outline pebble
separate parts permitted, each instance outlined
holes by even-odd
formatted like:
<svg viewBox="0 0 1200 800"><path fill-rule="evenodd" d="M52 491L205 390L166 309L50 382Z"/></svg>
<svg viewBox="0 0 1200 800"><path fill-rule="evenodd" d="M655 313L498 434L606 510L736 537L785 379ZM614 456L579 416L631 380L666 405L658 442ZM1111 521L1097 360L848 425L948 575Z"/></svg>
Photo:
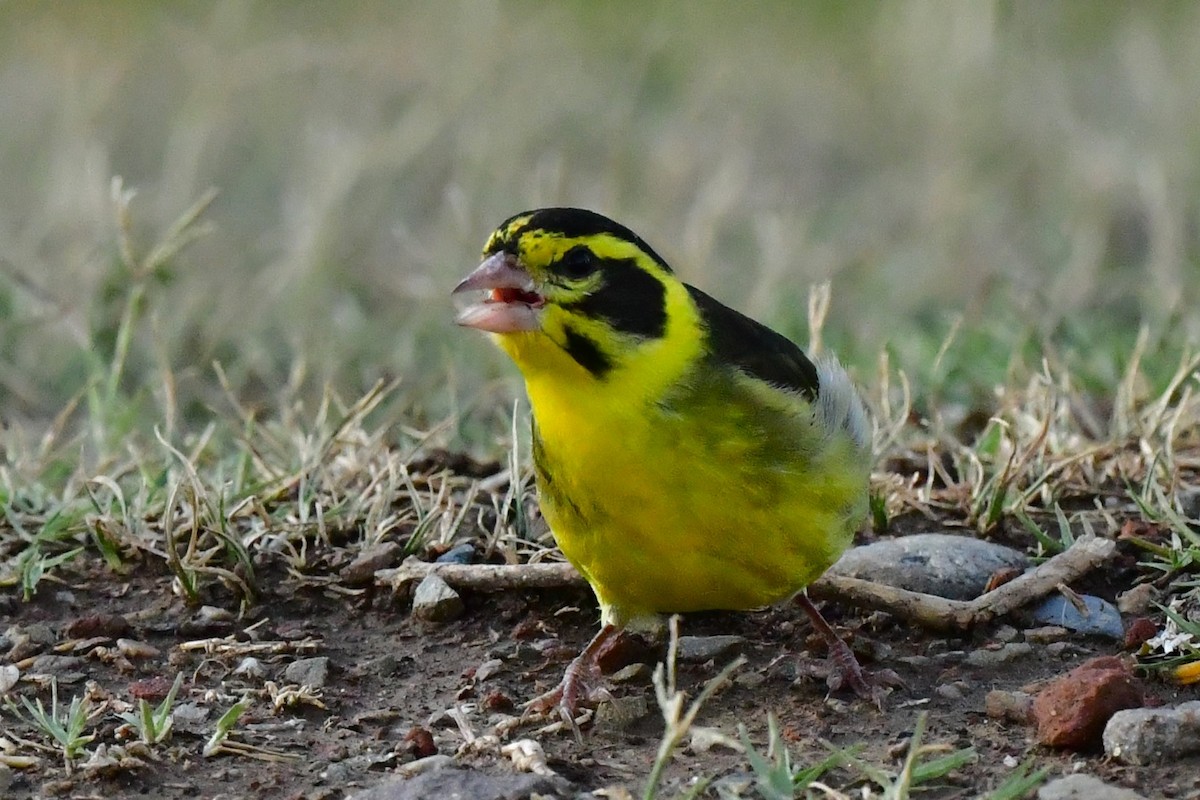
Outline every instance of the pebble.
<svg viewBox="0 0 1200 800"><path fill-rule="evenodd" d="M1030 563L1026 555L1011 548L969 537L930 533L907 536L892 540L881 541L849 550L829 570L833 574L870 580L905 589L952 599L972 600L984 592L992 575L1002 569L1025 569Z"/></svg>
<svg viewBox="0 0 1200 800"><path fill-rule="evenodd" d="M1102 636L1113 640L1124 640L1124 631L1120 614L1115 606L1101 598L1089 595L1079 595L1087 609L1086 613L1082 612L1069 600L1061 594L1056 594L1047 598L1032 611L1032 620L1047 625L1056 625L1084 635Z"/></svg>
<svg viewBox="0 0 1200 800"><path fill-rule="evenodd" d="M171 709L172 724L175 730L200 735L207 736L211 735L211 730L207 730L208 726L209 708L198 704L185 702L175 704Z"/></svg>
<svg viewBox="0 0 1200 800"><path fill-rule="evenodd" d="M651 672L649 665L639 662L624 666L608 677L609 680L614 683L621 683L641 680L650 676Z"/></svg>
<svg viewBox="0 0 1200 800"><path fill-rule="evenodd" d="M310 658L298 659L289 664L284 671L284 677L289 682L316 688L321 688L325 686L328 678L330 659L326 657L314 657Z"/></svg>
<svg viewBox="0 0 1200 800"><path fill-rule="evenodd" d="M1085 655L1094 652L1071 641L1059 641L1048 644L1045 649L1047 654L1056 658L1065 658L1075 655Z"/></svg>
<svg viewBox="0 0 1200 800"><path fill-rule="evenodd" d="M1039 742L1048 746L1077 750L1094 748L1100 744L1105 725L1114 714L1120 710L1140 707L1144 701L1143 694L1128 665L1119 658L1107 656L1093 659L1050 682L1034 697L1033 712Z"/></svg>
<svg viewBox="0 0 1200 800"><path fill-rule="evenodd" d="M450 621L460 616L464 611L464 605L460 596L438 575L431 573L423 578L414 592L412 604L412 614L419 619L437 623Z"/></svg>
<svg viewBox="0 0 1200 800"><path fill-rule="evenodd" d="M621 697L616 697L609 701L600 703L597 707L595 713L595 725L598 730L623 731L649 714L649 706L644 694L639 693Z"/></svg>
<svg viewBox="0 0 1200 800"><path fill-rule="evenodd" d="M214 606L202 606L192 617L181 622L178 627L178 635L191 638L201 638L225 636L233 631L235 618L231 612Z"/></svg>
<svg viewBox="0 0 1200 800"><path fill-rule="evenodd" d="M1200 752L1200 701L1190 701L1174 707L1149 709L1145 708L1118 711L1109 721L1103 733L1103 743L1106 754L1124 763L1142 765L1176 759Z"/></svg>
<svg viewBox="0 0 1200 800"><path fill-rule="evenodd" d="M342 581L350 586L362 586L370 584L373 580L376 572L394 565L403 553L403 547L396 542L386 541L368 547L356 558L342 569L339 574Z"/></svg>
<svg viewBox="0 0 1200 800"><path fill-rule="evenodd" d="M4 634L4 638L11 643L7 659L14 662L21 661L40 652L48 647L57 643L58 639L53 630L46 624L36 623L24 626L14 625L9 627Z"/></svg>
<svg viewBox="0 0 1200 800"><path fill-rule="evenodd" d="M129 693L133 698L145 700L151 703L161 702L169 693L174 683L161 676L156 676L135 681L130 684L128 688Z"/></svg>
<svg viewBox="0 0 1200 800"><path fill-rule="evenodd" d="M20 678L20 672L19 668L11 664L0 666L0 696L8 693L18 682Z"/></svg>
<svg viewBox="0 0 1200 800"><path fill-rule="evenodd" d="M1136 651L1144 644L1158 634L1158 627L1150 618L1142 616L1131 619L1126 629L1123 645L1125 650Z"/></svg>
<svg viewBox="0 0 1200 800"><path fill-rule="evenodd" d="M924 668L930 666L934 660L927 656L921 655L913 655L911 656L903 656L898 659L899 662L908 666L916 668Z"/></svg>
<svg viewBox="0 0 1200 800"><path fill-rule="evenodd" d="M1067 629L1056 625L1050 625L1041 627L1025 629L1024 633L1024 637L1026 641L1038 644L1049 644L1062 641L1068 638L1071 633Z"/></svg>
<svg viewBox="0 0 1200 800"><path fill-rule="evenodd" d="M61 680L64 673L81 668L84 663L82 657L46 654L35 657L28 667L27 672L35 674L46 674L58 676Z"/></svg>
<svg viewBox="0 0 1200 800"><path fill-rule="evenodd" d="M1038 800L1147 800L1144 796L1128 788L1114 786L1090 775L1077 773L1050 781L1040 788L1037 795Z"/></svg>
<svg viewBox="0 0 1200 800"><path fill-rule="evenodd" d="M242 659L233 671L235 675L255 679L260 679L266 676L266 667L260 659L250 656Z"/></svg>
<svg viewBox="0 0 1200 800"><path fill-rule="evenodd" d="M1151 584L1140 584L1117 596L1117 608L1122 613L1136 616L1146 614L1157 593Z"/></svg>
<svg viewBox="0 0 1200 800"><path fill-rule="evenodd" d="M379 754L369 753L349 757L331 764L321 774L322 779L328 783L335 785L344 784L350 781L360 778L371 769L387 765L395 761L397 755L393 752Z"/></svg>
<svg viewBox="0 0 1200 800"><path fill-rule="evenodd" d="M733 635L715 635L711 636L679 636L677 656L680 661L686 663L702 663L712 660L729 661L740 653L745 642L744 637Z"/></svg>
<svg viewBox="0 0 1200 800"><path fill-rule="evenodd" d="M1002 625L994 631L993 638L997 641L1006 643L1016 641L1020 636L1020 632L1015 628L1009 625Z"/></svg>
<svg viewBox="0 0 1200 800"><path fill-rule="evenodd" d="M985 712L990 718L1025 724L1029 722L1032 713L1033 699L1028 693L999 690L990 690L985 698Z"/></svg>
<svg viewBox="0 0 1200 800"><path fill-rule="evenodd" d="M151 645L140 641L122 638L118 638L116 644L119 652L127 658L133 660L152 658L160 655L160 651Z"/></svg>
<svg viewBox="0 0 1200 800"><path fill-rule="evenodd" d="M970 666L985 668L992 668L1026 656L1033 652L1033 647L1026 643L1020 642L1006 643L997 649L977 649L967 654L965 661Z"/></svg>
<svg viewBox="0 0 1200 800"><path fill-rule="evenodd" d="M469 543L465 543L456 546L447 551L435 559L435 563L468 564L473 563L475 558L475 549L473 545Z"/></svg>
<svg viewBox="0 0 1200 800"><path fill-rule="evenodd" d="M132 632L132 627L126 618L118 614L104 613L96 613L77 618L71 621L66 625L65 632L69 638L88 638L100 636L112 639L126 636Z"/></svg>
<svg viewBox="0 0 1200 800"><path fill-rule="evenodd" d="M939 664L954 664L963 661L968 655L966 651L962 650L949 650L944 652L938 653L933 657L933 661Z"/></svg>
<svg viewBox="0 0 1200 800"><path fill-rule="evenodd" d="M376 786L350 796L350 800L427 800L434 797L447 798L470 798L474 800L507 800L534 796L571 797L571 783L556 775L517 774L461 769L447 766L420 774L410 778L391 779Z"/></svg>
<svg viewBox="0 0 1200 800"><path fill-rule="evenodd" d="M942 684L936 687L934 693L943 699L954 700L961 700L964 696L964 691L958 684L954 683Z"/></svg>

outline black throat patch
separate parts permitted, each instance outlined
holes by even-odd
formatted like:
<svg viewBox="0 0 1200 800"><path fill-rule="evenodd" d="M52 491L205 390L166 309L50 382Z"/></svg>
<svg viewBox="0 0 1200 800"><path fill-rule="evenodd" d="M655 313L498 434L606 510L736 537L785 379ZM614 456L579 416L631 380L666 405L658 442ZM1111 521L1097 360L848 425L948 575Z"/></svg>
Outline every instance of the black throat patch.
<svg viewBox="0 0 1200 800"><path fill-rule="evenodd" d="M596 378L602 378L614 367L611 360L592 339L568 326L564 328L565 341L562 347L570 357Z"/></svg>

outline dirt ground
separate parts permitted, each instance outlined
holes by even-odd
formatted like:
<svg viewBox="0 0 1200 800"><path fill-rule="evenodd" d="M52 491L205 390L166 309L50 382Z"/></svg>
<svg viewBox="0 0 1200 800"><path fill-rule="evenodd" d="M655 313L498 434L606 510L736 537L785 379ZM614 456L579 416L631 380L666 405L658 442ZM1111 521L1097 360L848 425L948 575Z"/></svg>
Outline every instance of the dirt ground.
<svg viewBox="0 0 1200 800"><path fill-rule="evenodd" d="M88 692L106 712L93 721L98 742L113 746L123 735L116 713L140 695L157 702L178 671L186 677L176 705L209 712L193 724L179 723L170 742L142 750L129 738L123 762L67 772L55 752L42 752L38 767L12 771L4 797L186 797L339 798L384 779L400 765L433 751L454 755L469 735L486 734L497 717L551 684L596 628L597 608L587 592L561 591L532 594L465 595L466 611L459 619L437 626L417 622L396 600L372 589L355 596L281 573L263 578L270 594L242 616L197 611L171 599L170 576L141 569L121 580L99 567L87 574L65 574L63 584L43 583L32 602L3 599L10 634L49 629L55 640L41 651L83 659L41 664L58 675L60 698ZM976 798L1003 781L1015 763L1029 759L1059 775L1078 768L1153 797L1200 797L1200 759L1136 769L1107 762L1098 754L1056 753L1035 745L1030 727L987 718L983 700L989 689L1016 689L1055 675L1092 656L1119 652L1119 644L1074 639L1056 649L1038 645L1026 657L986 668L969 667L963 654L994 642L998 626L963 638L943 638L901 627L887 617L828 607L830 619L872 663L894 668L908 685L891 696L884 713L851 697L830 696L812 668L821 664L820 646L799 609L784 607L746 614L718 613L685 617L685 635L738 634L747 663L732 684L707 704L696 723L735 737L740 722L758 747L765 746L768 711L777 715L796 765L815 763L828 755L825 742L841 747L860 745L863 760L895 771L920 712L929 712L926 743L975 748L979 758L922 794L931 798ZM551 768L585 790L622 786L639 795L664 729L646 671L617 687L617 696L646 698L646 715L619 723L607 718L585 728L582 745L568 732L538 734L533 724L508 735L539 738ZM749 771L743 755L718 745L704 753L681 752L670 767L663 798L695 774L716 778ZM229 753L206 759L200 752L220 715L245 694L256 698L231 738L279 753L273 761ZM328 656L330 669L319 698L274 708L271 699L287 682L283 669L296 658ZM510 768L493 741L484 736L460 756L470 766ZM724 664L679 664L679 685L693 695ZM1167 703L1197 698L1197 691L1174 688L1151 678L1150 693ZM2 717L7 737L43 740L6 710ZM118 655L116 637L149 644L157 654ZM853 774L839 769L822 780L849 789ZM259 658L262 671L234 674L247 654ZM38 669L26 660L26 677Z"/></svg>

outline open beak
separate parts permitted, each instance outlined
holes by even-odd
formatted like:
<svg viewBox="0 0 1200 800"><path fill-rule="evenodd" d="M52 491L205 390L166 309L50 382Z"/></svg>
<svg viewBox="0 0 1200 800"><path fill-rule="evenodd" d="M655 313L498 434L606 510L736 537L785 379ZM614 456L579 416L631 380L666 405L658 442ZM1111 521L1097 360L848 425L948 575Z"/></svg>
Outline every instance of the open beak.
<svg viewBox="0 0 1200 800"><path fill-rule="evenodd" d="M540 328L540 311L546 300L538 293L531 277L520 265L516 257L500 251L487 258L452 290L452 294L474 291L485 292L482 301L466 307L456 318L457 324L493 333L509 333L536 330Z"/></svg>

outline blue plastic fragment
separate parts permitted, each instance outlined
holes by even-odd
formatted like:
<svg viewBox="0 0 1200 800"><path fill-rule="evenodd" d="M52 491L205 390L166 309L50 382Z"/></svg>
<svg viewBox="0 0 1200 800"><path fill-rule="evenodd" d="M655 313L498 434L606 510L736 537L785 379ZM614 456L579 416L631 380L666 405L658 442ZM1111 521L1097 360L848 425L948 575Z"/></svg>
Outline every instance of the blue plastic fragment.
<svg viewBox="0 0 1200 800"><path fill-rule="evenodd" d="M1060 594L1056 594L1048 598L1032 612L1033 621L1046 625L1056 625L1081 634L1103 636L1111 639L1122 640L1124 636L1123 625L1119 611L1111 603L1098 597L1089 595L1078 595L1088 610L1083 614L1075 605Z"/></svg>

